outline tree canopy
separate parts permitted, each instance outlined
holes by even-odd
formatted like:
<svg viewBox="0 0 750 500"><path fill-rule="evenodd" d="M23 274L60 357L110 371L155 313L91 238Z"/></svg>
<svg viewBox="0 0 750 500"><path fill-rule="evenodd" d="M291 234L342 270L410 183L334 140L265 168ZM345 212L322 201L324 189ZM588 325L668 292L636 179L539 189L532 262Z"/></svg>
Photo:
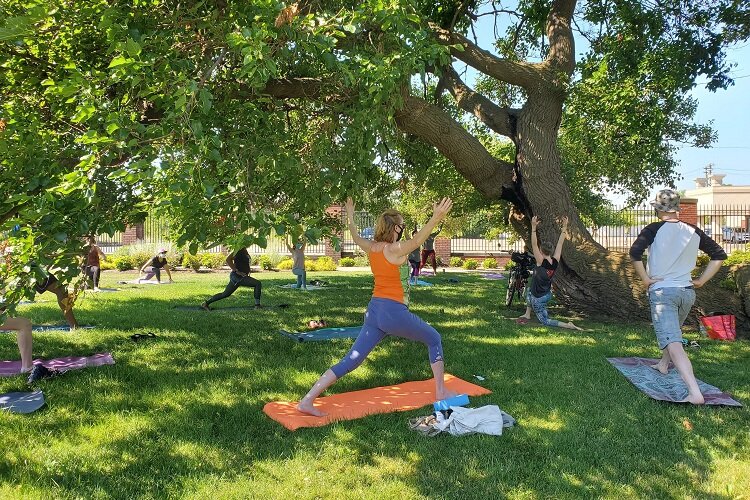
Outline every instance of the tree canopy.
<svg viewBox="0 0 750 500"><path fill-rule="evenodd" d="M460 197L466 212L505 200L521 214L540 213L554 217L572 209L566 205L551 207L533 187L540 182L553 185L582 209L594 202L592 191L616 186L642 198L649 185L674 179L673 140L708 145L714 136L708 127L692 123L695 106L687 94L701 75L713 90L732 84L724 48L749 37L749 6L740 0L688 1L520 0L516 2L438 0L301 1L285 5L272 1L90 1L71 4L58 0L6 0L0 7L0 230L4 235L1 285L7 303L14 304L37 276L29 262L61 268L64 280L77 274L70 257L80 251L82 235L118 231L153 207L172 218L180 244L263 244L271 233L302 232L315 240L331 231L323 209L349 195L377 204L399 192L401 182ZM471 38L476 22L490 14L498 23L493 55ZM459 73L465 64L482 74L470 89ZM574 32L589 44L581 61L575 61Z"/></svg>

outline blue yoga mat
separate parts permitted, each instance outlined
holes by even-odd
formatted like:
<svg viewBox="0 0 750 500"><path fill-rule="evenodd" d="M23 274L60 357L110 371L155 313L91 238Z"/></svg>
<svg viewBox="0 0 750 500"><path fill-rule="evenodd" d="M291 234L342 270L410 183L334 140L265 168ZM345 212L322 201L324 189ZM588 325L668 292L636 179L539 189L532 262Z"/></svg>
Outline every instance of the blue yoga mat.
<svg viewBox="0 0 750 500"><path fill-rule="evenodd" d="M416 284L412 284L412 286L433 286L433 283L428 282L421 280L417 280Z"/></svg>
<svg viewBox="0 0 750 500"><path fill-rule="evenodd" d="M65 324L60 324L56 325L33 325L32 328L33 331L70 331L71 329L69 325ZM95 327L91 325L80 325L77 329L92 329Z"/></svg>
<svg viewBox="0 0 750 500"><path fill-rule="evenodd" d="M301 342L310 341L325 341L335 339L352 339L356 338L361 330L362 326L353 326L355 327L333 328L323 328L307 332L289 332L285 330L280 330L279 333L284 336Z"/></svg>

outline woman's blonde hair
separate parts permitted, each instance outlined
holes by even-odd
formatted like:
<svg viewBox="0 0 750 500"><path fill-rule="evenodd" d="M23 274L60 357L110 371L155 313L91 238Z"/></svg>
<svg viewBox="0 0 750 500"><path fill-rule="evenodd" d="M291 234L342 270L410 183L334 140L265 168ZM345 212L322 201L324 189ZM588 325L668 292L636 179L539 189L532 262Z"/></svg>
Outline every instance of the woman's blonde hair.
<svg viewBox="0 0 750 500"><path fill-rule="evenodd" d="M374 241L379 242L391 242L391 236L395 227L399 222L399 218L402 218L400 212L394 209L388 209L378 217L375 228Z"/></svg>

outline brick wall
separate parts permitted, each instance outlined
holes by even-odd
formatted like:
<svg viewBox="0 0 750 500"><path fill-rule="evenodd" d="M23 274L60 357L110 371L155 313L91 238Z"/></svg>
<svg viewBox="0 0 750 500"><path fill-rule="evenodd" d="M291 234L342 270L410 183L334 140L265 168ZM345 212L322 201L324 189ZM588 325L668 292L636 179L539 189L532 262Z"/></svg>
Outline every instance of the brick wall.
<svg viewBox="0 0 750 500"><path fill-rule="evenodd" d="M445 266L449 265L451 254L451 239L447 238L437 237L435 241L434 245L436 256L439 257Z"/></svg>
<svg viewBox="0 0 750 500"><path fill-rule="evenodd" d="M680 203L680 219L683 221L694 225L698 225L697 206L698 200L694 198L681 198Z"/></svg>
<svg viewBox="0 0 750 500"><path fill-rule="evenodd" d="M138 223L133 226L127 226L122 236L122 245L128 245L135 244L143 240L144 236L144 227L142 223Z"/></svg>

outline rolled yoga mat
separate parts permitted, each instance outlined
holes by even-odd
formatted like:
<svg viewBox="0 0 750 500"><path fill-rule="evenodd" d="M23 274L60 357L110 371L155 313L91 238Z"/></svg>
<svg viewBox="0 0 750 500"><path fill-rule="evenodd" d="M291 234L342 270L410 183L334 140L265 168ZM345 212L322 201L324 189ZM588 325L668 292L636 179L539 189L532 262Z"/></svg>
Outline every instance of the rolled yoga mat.
<svg viewBox="0 0 750 500"><path fill-rule="evenodd" d="M657 363L659 359L654 359L635 357L625 357L623 358L606 358L616 368L634 385L642 392L653 399L663 401L679 403L687 397L688 389L676 369L670 363L670 370L666 376L650 366ZM739 402L717 388L700 380L697 380L700 389L707 405L743 406Z"/></svg>
<svg viewBox="0 0 750 500"><path fill-rule="evenodd" d="M326 417L317 417L301 413L296 408L297 402L270 402L264 406L263 411L271 418L290 430L306 427L316 427L323 426L335 421L357 419L373 414L412 410L433 404L436 400L434 379L408 382L396 385L379 387L322 397L315 400L315 407L327 413ZM447 388L458 393L474 396L490 394L489 390L446 373L444 381Z"/></svg>

